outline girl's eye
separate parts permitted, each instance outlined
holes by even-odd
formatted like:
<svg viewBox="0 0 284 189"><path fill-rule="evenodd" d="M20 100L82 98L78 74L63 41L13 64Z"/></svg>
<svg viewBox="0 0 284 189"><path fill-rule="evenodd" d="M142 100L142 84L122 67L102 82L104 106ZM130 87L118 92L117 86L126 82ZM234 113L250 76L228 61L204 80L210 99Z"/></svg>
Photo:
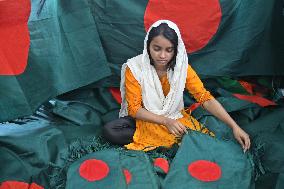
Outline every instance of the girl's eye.
<svg viewBox="0 0 284 189"><path fill-rule="evenodd" d="M154 48L154 51L159 51L161 49L159 48Z"/></svg>
<svg viewBox="0 0 284 189"><path fill-rule="evenodd" d="M171 49L167 49L167 52L172 52L173 50L173 48L169 48Z"/></svg>

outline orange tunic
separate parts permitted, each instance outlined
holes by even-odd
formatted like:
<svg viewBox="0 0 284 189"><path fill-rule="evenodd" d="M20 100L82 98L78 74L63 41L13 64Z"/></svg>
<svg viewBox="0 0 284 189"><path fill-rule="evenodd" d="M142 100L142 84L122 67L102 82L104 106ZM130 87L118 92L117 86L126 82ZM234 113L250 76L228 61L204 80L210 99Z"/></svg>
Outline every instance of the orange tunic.
<svg viewBox="0 0 284 189"><path fill-rule="evenodd" d="M177 142L177 138L172 134L168 130L165 126L137 119L136 120L136 130L133 137L133 142L124 146L128 149L137 150L142 150L146 151L154 149L160 146L169 147ZM127 66L125 73L125 85L126 95L125 97L128 104L128 114L134 118L139 108L143 107L142 94L140 85L133 75L130 69ZM194 70L189 66L188 66L186 82L185 87L193 96L197 102L202 103L213 98L215 98L204 87L201 81ZM190 129L200 131L207 134L214 135L208 129L203 127L198 121L188 114L183 110L182 111L183 118L177 119ZM160 79L164 95L166 96L170 90L170 85L167 78L167 75L166 75Z"/></svg>

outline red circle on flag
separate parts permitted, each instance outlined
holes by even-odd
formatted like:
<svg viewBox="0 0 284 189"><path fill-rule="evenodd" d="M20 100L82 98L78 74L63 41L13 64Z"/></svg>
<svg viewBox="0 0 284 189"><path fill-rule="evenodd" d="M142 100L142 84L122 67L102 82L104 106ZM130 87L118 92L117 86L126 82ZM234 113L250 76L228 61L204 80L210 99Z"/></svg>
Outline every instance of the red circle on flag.
<svg viewBox="0 0 284 189"><path fill-rule="evenodd" d="M18 75L23 73L26 68L28 59L28 55L30 43L30 39L28 27L28 21L30 13L31 7L30 0L12 1L7 0L5 1L0 1L0 62L1 66L0 71L0 75Z"/></svg>
<svg viewBox="0 0 284 189"><path fill-rule="evenodd" d="M154 166L161 168L165 173L168 173L169 169L169 164L167 160L163 158L156 158L154 161Z"/></svg>
<svg viewBox="0 0 284 189"><path fill-rule="evenodd" d="M126 181L127 185L128 184L131 182L132 176L129 170L128 169L124 169L123 171Z"/></svg>
<svg viewBox="0 0 284 189"><path fill-rule="evenodd" d="M90 159L85 161L80 165L79 172L80 176L87 180L91 182L101 180L107 176L109 172L109 168L108 166L104 161L95 159Z"/></svg>
<svg viewBox="0 0 284 189"><path fill-rule="evenodd" d="M144 14L144 25L147 32L149 28L156 20L165 19L170 20L177 24L181 32L182 37L186 47L187 52L193 52L198 50L202 48L207 45L211 38L214 36L218 29L221 19L222 14L220 5L218 0L180 0L176 1L168 0L149 0Z"/></svg>
<svg viewBox="0 0 284 189"><path fill-rule="evenodd" d="M1 183L0 188L1 189L44 189L43 187L38 185L35 183L27 184L29 183L18 181L5 181Z"/></svg>
<svg viewBox="0 0 284 189"><path fill-rule="evenodd" d="M220 179L222 173L219 165L213 162L205 160L199 160L189 164L188 168L188 172L192 175L191 176L198 180L205 182L210 182L215 181Z"/></svg>

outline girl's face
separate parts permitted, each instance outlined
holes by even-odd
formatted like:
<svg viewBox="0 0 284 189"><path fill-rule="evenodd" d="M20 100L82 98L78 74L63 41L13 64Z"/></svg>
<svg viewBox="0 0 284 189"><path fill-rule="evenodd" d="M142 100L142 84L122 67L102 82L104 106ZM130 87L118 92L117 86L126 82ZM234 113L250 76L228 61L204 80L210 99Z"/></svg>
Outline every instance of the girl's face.
<svg viewBox="0 0 284 189"><path fill-rule="evenodd" d="M160 35L155 37L154 37L150 43L149 48L150 54L153 60L154 66L157 69L167 69L167 65L172 59L174 55L174 47L172 43L162 35Z"/></svg>

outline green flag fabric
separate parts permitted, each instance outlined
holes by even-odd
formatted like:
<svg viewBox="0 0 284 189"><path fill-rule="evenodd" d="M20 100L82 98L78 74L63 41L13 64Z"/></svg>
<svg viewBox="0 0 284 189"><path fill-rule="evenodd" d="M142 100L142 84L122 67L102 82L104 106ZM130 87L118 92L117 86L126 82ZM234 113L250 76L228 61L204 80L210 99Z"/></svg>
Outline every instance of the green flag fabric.
<svg viewBox="0 0 284 189"><path fill-rule="evenodd" d="M15 181L27 183L35 183L45 188L50 188L52 177L56 171L57 168L65 165L65 160L61 158L67 153L66 144L63 133L59 129L55 128L53 124L48 121L40 119L42 120L34 120L22 125L12 124L7 125L0 128L1 133L0 140L1 145L0 149L1 153L0 179L0 183ZM10 184L14 186L14 183Z"/></svg>
<svg viewBox="0 0 284 189"><path fill-rule="evenodd" d="M45 101L65 92L99 81L96 86L119 86L120 66L129 58L142 52L145 33L145 23L151 23L156 18L145 15L145 11L159 5L151 1L125 1L85 0L81 2L73 1L41 1L31 0L31 10L28 22L30 41L30 46L27 66L21 75L1 75L0 80L1 95L0 120L5 121L31 114ZM257 76L261 75L270 76L283 76L283 42L283 25L277 23L282 23L283 17L280 7L284 3L280 0L270 1L247 1L236 0L232 1L224 0L222 1L214 1L216 6L221 8L212 13L221 15L217 30L204 47L193 52L189 52L190 63L202 77L225 76ZM184 19L191 14L184 9L179 13L180 17L175 17L176 4L165 0L162 4L167 4L164 11L170 12L164 19L172 19L183 27ZM196 5L196 10L201 9L199 3L192 0L187 4L191 10ZM195 35L198 30L193 28L191 32ZM210 19L206 19L203 24L210 23ZM191 35L184 32L185 39ZM204 6L202 10L211 8ZM160 17L159 13L148 13L157 14L156 17ZM45 85L40 84L45 80Z"/></svg>
<svg viewBox="0 0 284 189"><path fill-rule="evenodd" d="M58 95L103 79L111 74L110 69L107 65L106 57L104 52L93 16L91 12L91 8L87 1L62 1L50 0L45 2L42 8L39 5L38 1L31 0L31 10L28 25L30 37L30 47L27 66L23 73L19 75L0 75L1 100L0 111L0 121L5 121L32 114L44 102Z"/></svg>
<svg viewBox="0 0 284 189"><path fill-rule="evenodd" d="M283 64L282 64L284 56L283 50L284 28L283 24L279 24L284 20L281 7L283 7L283 1L279 0L273 1L258 0L248 1L235 0L233 1L220 1L222 8L222 20L217 33L209 44L201 50L190 56L190 60L197 72L202 75L229 76L262 75L283 75Z"/></svg>
<svg viewBox="0 0 284 189"><path fill-rule="evenodd" d="M102 157L113 157L111 164L116 162L122 171L123 177L119 176L123 180L114 182L127 182L125 175L131 175L132 180L128 186L137 187L148 184L155 188L160 185L164 188L168 186L162 184L169 182L173 185L182 187L181 182L185 185L188 185L182 181L185 179L170 181L177 176L172 176L176 167L175 162L182 162L179 158L183 159L186 155L177 155L183 153L189 153L189 158L202 158L197 155L209 157L208 153L212 154L221 153L214 158L207 161L214 162L218 160L227 159L223 154L236 154L232 157L248 157L243 154L239 145L225 140L232 140L231 136L224 130L225 126L217 121L208 121L206 126L211 126L212 130L216 132L216 138L207 137L199 133L194 133L184 137L185 142L190 139L195 141L189 144L183 142L179 149L179 153L175 156L167 156L171 160L169 172L167 173L167 168L162 168L163 176L158 178L154 171L155 169L143 152L137 152L125 151L114 146L108 145L103 141L95 140L88 141L87 139L91 137L95 137L100 135L100 126L89 125L86 118L85 124L79 125L72 120L63 119L60 117L52 117L44 116L42 113L37 115L46 118L44 119L35 117L29 120L18 121L17 123L3 124L0 128L1 157L0 158L1 162L7 162L2 165L0 170L1 176L1 182L5 183L13 181L29 183L35 183L46 188L65 188L66 184L71 187L74 183L83 181L88 188L98 183L90 183L84 179L80 181L78 174L78 166L85 160L90 159L92 152L101 154ZM247 125L242 125L245 130L250 133L252 139L260 140L264 145L264 150L253 164L257 165L258 161L260 160L265 169L265 175L259 177L256 183L256 189L264 189L263 186L272 186L281 185L281 174L283 170L283 135L282 116L282 111L275 109L273 113L266 112L258 118L257 114L251 117L252 121ZM109 155L103 151L105 148L120 150L119 158L114 158L117 152L111 150L113 154ZM250 170L244 169L244 180L250 178L255 174ZM209 120L213 118L209 115L201 114L201 120ZM191 184L194 187L205 183L197 181ZM234 112L241 112L247 110L242 107L238 111L235 106ZM247 158L237 161L240 164L247 162ZM164 157L165 153L160 151L161 155L155 154L156 157ZM222 171L225 178L234 172L229 173ZM270 124L270 127L263 127L261 123ZM236 166L235 170L240 169L242 170L242 166ZM79 139L83 142L81 143L75 142ZM213 189L217 182L215 181L214 186L210 185ZM192 149L198 152L192 153ZM148 157L154 157L150 153ZM125 167L129 171L123 171ZM162 172L158 169L157 174ZM253 180L249 182L253 185ZM205 148L203 151L201 145ZM232 162L232 159L226 162ZM274 118L274 122L270 121ZM142 184L144 180L146 183Z"/></svg>
<svg viewBox="0 0 284 189"><path fill-rule="evenodd" d="M70 167L67 174L67 180L66 189L81 188L126 188L126 183L121 166L118 162L119 162L119 153L111 151L101 151L94 154L90 154L86 156L75 162Z"/></svg>
<svg viewBox="0 0 284 189"><path fill-rule="evenodd" d="M0 81L1 95L0 120L5 121L31 114L45 101L65 92L96 82L100 81L99 86L119 86L120 65L130 58L142 52L145 33L145 23L151 23L156 18L163 17L162 13L156 12L144 13L158 6L158 2L145 0L141 1L125 1L85 0L79 3L75 1L41 1L41 3L31 0L31 10L28 22L30 45L27 66L21 75L0 75ZM221 1L214 1L214 5L221 8L212 13L220 16L220 22L216 23L218 27L207 43L196 41L192 45L204 43L203 48L189 53L190 63L201 77L224 76L257 76L261 75L270 76L283 76L284 45L283 44L284 34L283 18L281 6L284 3L280 0L272 1L245 1L237 0L231 1L223 0ZM164 0L162 3L167 14L163 18L172 20L186 28L185 19L191 15L184 9L179 13L177 4ZM210 9L209 5L202 6L194 0L190 0L186 5L196 11ZM193 12L198 22L202 22L205 31L207 23L210 27L210 19L198 20L198 12ZM184 32L185 39L190 38L190 34ZM158 14L151 17L147 14ZM192 33L196 32L193 26Z"/></svg>
<svg viewBox="0 0 284 189"><path fill-rule="evenodd" d="M195 52L189 53L190 62L197 72L202 76L224 76L279 75L283 76L283 54L284 47L283 43L284 35L283 17L282 10L283 2L280 0L272 1L260 0L247 1L235 0L231 1L223 0L217 2L221 9L222 15L220 24L216 33L205 47ZM145 34L144 23L154 21L150 19L159 18L160 13L156 12L152 13L153 17L145 17L145 11L150 5L154 6L164 5L162 10L168 13L162 18L172 20L176 14L180 14L179 19L173 20L178 24L183 23L182 19L188 19L190 13L179 11L175 12L178 3L167 1L156 2L148 1L126 1L120 2L116 1L94 0L91 2L93 6L93 12L104 46L108 51L107 57L113 68L117 68L119 73L120 65L125 62L128 58L140 53L143 48L143 41ZM188 2L188 6L196 6L196 12L198 9L198 2L192 0ZM212 7L203 6L204 9ZM217 11L211 14L218 14Z"/></svg>
<svg viewBox="0 0 284 189"><path fill-rule="evenodd" d="M96 188L129 188L138 189L142 188L157 189L159 188L159 183L156 176L152 165L147 156L144 152L109 150L101 150L103 151L96 152L89 154L78 160L73 163L68 170L67 175L67 183L66 188Z"/></svg>
<svg viewBox="0 0 284 189"><path fill-rule="evenodd" d="M203 188L201 189L224 188L224 189L231 188L236 188L250 189L254 188L254 185L252 176L253 168L250 162L248 155L243 153L241 148L238 144L231 141L220 140L201 133L193 132L193 131L184 136L180 147L171 165L170 170L163 183L163 188L177 188L184 189L189 187L195 189Z"/></svg>

